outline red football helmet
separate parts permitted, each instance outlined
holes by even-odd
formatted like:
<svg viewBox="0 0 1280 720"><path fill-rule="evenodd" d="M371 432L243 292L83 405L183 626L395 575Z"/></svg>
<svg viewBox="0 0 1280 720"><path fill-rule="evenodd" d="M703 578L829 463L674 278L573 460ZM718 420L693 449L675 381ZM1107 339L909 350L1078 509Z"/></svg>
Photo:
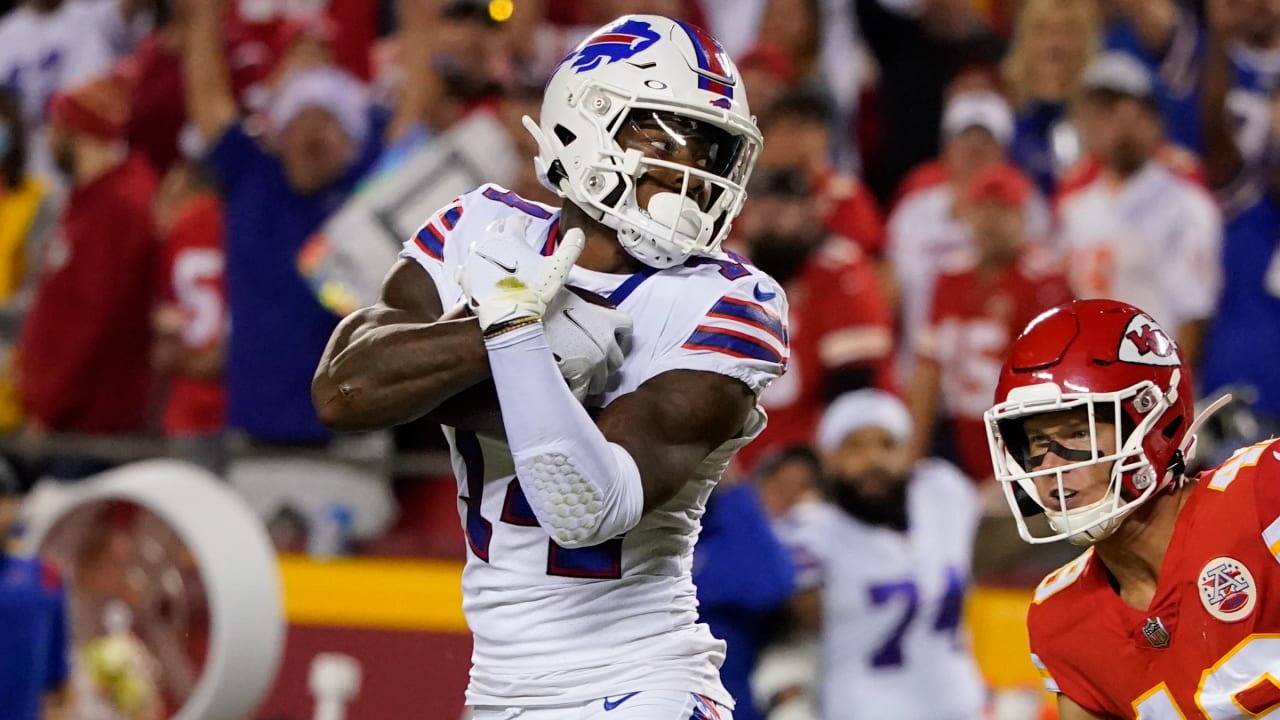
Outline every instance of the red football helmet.
<svg viewBox="0 0 1280 720"><path fill-rule="evenodd" d="M1193 444L1194 401L1189 374L1172 339L1149 315L1130 305L1110 299L1078 300L1055 307L1034 319L1013 343L998 384L994 406L984 414L996 479L1002 482L1024 540L1036 543L1068 539L1077 544L1091 544L1111 534L1126 514L1151 497L1179 483ZM1038 469L1039 459L1031 457L1022 422L1031 415L1075 409L1086 408L1090 436L1086 451L1083 438L1078 448L1057 453L1071 461L1056 468ZM1102 499L1083 507L1064 510L1047 507L1036 490L1035 478L1056 475L1060 497L1068 494L1062 483L1065 472L1101 463L1111 463L1109 490ZM1045 512L1053 534L1033 536L1024 517ZM1115 426L1114 453L1100 450L1099 421Z"/></svg>

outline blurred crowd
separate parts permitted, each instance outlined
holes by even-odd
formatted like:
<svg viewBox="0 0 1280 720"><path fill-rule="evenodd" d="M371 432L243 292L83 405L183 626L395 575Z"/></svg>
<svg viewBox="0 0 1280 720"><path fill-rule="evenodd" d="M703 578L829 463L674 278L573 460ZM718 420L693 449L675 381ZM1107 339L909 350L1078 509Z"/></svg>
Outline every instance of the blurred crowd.
<svg viewBox="0 0 1280 720"><path fill-rule="evenodd" d="M4 451L29 486L41 477L73 482L129 458L165 453L190 459L227 478L263 516L281 549L339 552L458 555L454 490L436 428L410 426L385 434L334 437L319 421L308 390L318 358L341 315L372 300L400 245L428 215L479 182L496 181L531 201L558 202L533 173L534 146L519 118L537 115L543 83L560 58L596 27L628 12L677 16L709 30L737 63L766 141L730 244L784 284L790 303L791 366L762 396L770 427L745 451L709 510L703 545L756 564L760 545L785 541L773 585L733 586L766 571L714 573L698 586L707 609L738 623L748 646L764 644L748 617L764 617L807 588L823 560L805 549L804 515L812 503L859 507L873 527L895 527L907 479L944 459L969 478L952 508L973 508L954 536L980 580L1025 585L1063 556L1022 551L993 475L983 420L1010 340L1041 311L1072 298L1109 296L1141 306L1174 333L1207 399L1229 389L1237 401L1209 431L1203 454L1280 432L1280 29L1279 0L27 0L0 3L0 424ZM949 575L937 590L942 631L964 583ZM836 400L864 403L852 416Z"/></svg>

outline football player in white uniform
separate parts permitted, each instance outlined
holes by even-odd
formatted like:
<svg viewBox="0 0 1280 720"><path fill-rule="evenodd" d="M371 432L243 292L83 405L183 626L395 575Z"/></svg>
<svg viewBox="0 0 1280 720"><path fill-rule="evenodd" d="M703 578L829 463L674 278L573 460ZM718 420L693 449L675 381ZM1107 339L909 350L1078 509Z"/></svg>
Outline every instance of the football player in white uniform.
<svg viewBox="0 0 1280 720"><path fill-rule="evenodd" d="M960 626L962 606L969 583L973 541L980 513L977 495L968 478L943 460L925 459L910 465L907 446L912 430L909 412L899 399L881 390L867 389L840 396L827 410L819 426L818 439L827 476L827 500L799 503L775 525L780 537L794 552L801 591L794 600L798 624L818 630L821 651L820 716L826 720L975 720L982 717L986 690Z"/></svg>
<svg viewBox="0 0 1280 720"><path fill-rule="evenodd" d="M547 85L539 122L524 120L540 147L534 166L564 202L560 208L536 204L492 184L467 193L432 217L409 243L386 281L382 302L351 315L337 328L316 375L312 395L323 421L337 429L379 428L426 415L442 422L451 445L469 554L463 577L464 610L475 641L467 701L478 719L682 720L729 717L733 703L718 677L726 646L697 621L690 561L705 501L733 453L764 427L758 393L783 371L788 356L785 297L777 282L719 248L741 206L761 139L733 63L702 29L659 16L627 16L599 29L561 62ZM474 317L447 319L458 301L464 301ZM583 300L581 290L606 298L612 308Z"/></svg>

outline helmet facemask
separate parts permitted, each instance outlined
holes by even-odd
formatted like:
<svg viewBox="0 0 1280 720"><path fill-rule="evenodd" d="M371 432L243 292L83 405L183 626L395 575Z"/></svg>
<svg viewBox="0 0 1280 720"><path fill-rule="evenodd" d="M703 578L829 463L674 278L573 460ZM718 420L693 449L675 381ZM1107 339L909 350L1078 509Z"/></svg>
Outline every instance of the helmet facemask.
<svg viewBox="0 0 1280 720"><path fill-rule="evenodd" d="M1050 383L1014 389L1006 402L999 403L985 414L995 477L1001 483L1017 521L1020 536L1030 544L1046 543L1065 539L1077 545L1091 545L1111 535L1127 515L1169 484L1171 470L1152 467L1143 442L1172 404L1177 392L1176 376L1167 393L1148 380L1113 393L1061 393L1059 387ZM1102 497L1084 506L1059 509L1045 503L1037 490L1036 479L1048 477L1055 481L1057 497L1068 503L1065 474L1105 463L1110 465L1107 488ZM1063 445L1051 440L1033 456L1024 428L1025 421L1031 416L1067 411L1084 407L1088 436ZM1045 513L1051 533L1042 535L1033 535L1026 516ZM1046 470L1040 467L1049 451L1068 462ZM1110 424L1112 436L1099 425Z"/></svg>
<svg viewBox="0 0 1280 720"><path fill-rule="evenodd" d="M664 268L678 265L693 255L715 255L745 200L745 186L758 154L760 135L755 125L728 111L708 106L705 110L652 99L646 100L594 82L585 82L570 102L579 131L590 128L590 137L559 124L543 129L526 116L525 125L538 141L540 150L535 165L550 188L614 231L626 251L650 267ZM663 187L641 204L637 190L648 175Z"/></svg>

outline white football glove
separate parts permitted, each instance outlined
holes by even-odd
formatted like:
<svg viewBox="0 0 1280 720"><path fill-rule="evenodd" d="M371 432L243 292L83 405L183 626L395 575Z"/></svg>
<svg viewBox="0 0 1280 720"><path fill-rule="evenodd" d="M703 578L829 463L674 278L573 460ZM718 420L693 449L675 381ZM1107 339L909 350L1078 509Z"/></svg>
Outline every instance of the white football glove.
<svg viewBox="0 0 1280 720"><path fill-rule="evenodd" d="M632 330L632 319L623 311L589 302L567 288L560 290L547 308L543 320L547 341L557 360L557 365L575 397L581 402L587 397L599 395L608 389L610 380L620 367L629 347Z"/></svg>
<svg viewBox="0 0 1280 720"><path fill-rule="evenodd" d="M514 215L494 221L488 226L483 237L472 242L458 272L458 280L468 300L469 307L478 318L481 328L486 334L505 325L522 320L540 320L546 312L547 307L564 285L570 270L585 244L585 237L581 230L573 229L566 232L555 252L550 257L543 257L527 243L526 236L529 218L522 215Z"/></svg>

